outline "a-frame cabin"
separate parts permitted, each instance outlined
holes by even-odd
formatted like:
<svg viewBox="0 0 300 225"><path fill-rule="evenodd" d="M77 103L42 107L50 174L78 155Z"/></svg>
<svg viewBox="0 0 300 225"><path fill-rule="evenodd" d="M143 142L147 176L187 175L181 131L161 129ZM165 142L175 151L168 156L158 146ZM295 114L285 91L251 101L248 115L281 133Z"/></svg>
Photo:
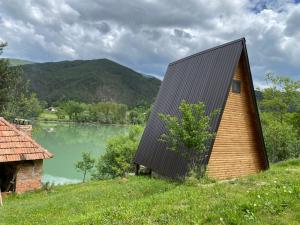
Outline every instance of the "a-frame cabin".
<svg viewBox="0 0 300 225"><path fill-rule="evenodd" d="M206 107L208 113L216 109L220 110L219 115L215 117L211 124L211 128L216 134L216 138L208 145L208 151L203 154L201 163L206 166L208 176L220 179L228 179L258 172L269 167L255 96L245 40L244 38L192 55L174 62L169 65L148 122L136 153L134 161L138 166L142 165L161 175L173 178L185 176L187 171L187 162L182 156L168 150L166 144L158 140L161 134L165 132L165 128L163 123L158 117L158 113L164 113L174 115L179 115L178 107L181 101L184 100L193 103L201 101L205 103Z"/></svg>

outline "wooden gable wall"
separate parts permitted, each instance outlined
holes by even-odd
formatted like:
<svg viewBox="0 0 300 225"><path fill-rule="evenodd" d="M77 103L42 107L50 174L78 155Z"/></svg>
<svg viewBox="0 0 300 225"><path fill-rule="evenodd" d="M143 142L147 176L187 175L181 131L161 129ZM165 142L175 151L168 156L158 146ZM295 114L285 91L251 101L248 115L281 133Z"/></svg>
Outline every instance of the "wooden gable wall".
<svg viewBox="0 0 300 225"><path fill-rule="evenodd" d="M250 90L249 79L247 72L243 53L234 74L234 79L241 81L241 93L235 93L230 89L228 97L220 123L207 168L207 175L219 179L227 179L241 176L257 172L264 169L264 154L261 141L258 134L258 129L253 102Z"/></svg>

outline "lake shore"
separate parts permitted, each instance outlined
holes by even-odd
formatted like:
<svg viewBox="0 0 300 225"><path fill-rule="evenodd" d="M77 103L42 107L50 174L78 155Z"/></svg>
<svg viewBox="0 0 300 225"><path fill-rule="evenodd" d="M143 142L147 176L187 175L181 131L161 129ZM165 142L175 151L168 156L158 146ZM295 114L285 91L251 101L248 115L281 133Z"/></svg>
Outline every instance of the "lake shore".
<svg viewBox="0 0 300 225"><path fill-rule="evenodd" d="M54 154L54 158L44 161L44 173L47 177L51 177L51 179L43 179L43 183L48 181L54 183L61 182L64 178L65 181L72 180L82 180L82 174L76 171L76 169L74 165L76 161L81 160L81 154L84 152L91 152L92 156L97 159L105 152L107 140L113 136L126 133L129 127L130 126L115 124L117 125L105 124L81 123L69 123L49 121L46 122L36 121L33 127L33 138L45 148ZM53 182L53 178L58 177L57 182Z"/></svg>
<svg viewBox="0 0 300 225"><path fill-rule="evenodd" d="M65 120L55 119L51 120L45 119L36 119L31 121L33 122L31 123L52 123L69 124L83 124L100 125L105 125L122 126L130 126L133 124L123 123L107 123L95 122L89 121L85 122L81 122L69 120Z"/></svg>

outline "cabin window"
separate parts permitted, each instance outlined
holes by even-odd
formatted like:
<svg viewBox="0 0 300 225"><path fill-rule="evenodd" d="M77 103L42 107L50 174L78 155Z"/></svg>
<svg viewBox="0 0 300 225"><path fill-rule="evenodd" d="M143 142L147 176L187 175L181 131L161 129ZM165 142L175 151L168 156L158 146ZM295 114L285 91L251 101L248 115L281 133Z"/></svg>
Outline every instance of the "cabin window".
<svg viewBox="0 0 300 225"><path fill-rule="evenodd" d="M240 93L241 91L241 81L237 80L233 80L232 83L232 92L236 93Z"/></svg>

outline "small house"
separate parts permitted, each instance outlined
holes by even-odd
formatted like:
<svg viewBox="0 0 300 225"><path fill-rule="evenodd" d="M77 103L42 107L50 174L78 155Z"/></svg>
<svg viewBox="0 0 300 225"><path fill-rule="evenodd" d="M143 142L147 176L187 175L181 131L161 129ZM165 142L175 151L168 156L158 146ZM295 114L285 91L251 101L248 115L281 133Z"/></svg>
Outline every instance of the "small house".
<svg viewBox="0 0 300 225"><path fill-rule="evenodd" d="M218 179L228 179L262 171L269 167L257 106L246 46L246 42L243 38L204 51L179 60L169 64L167 71L161 86L155 103L134 159L138 169L141 165L163 176L173 178L185 176L187 171L187 160L180 155L167 149L167 144L159 141L160 135L166 131L163 123L158 117L158 113L161 113L180 116L178 107L183 99L191 103L204 102L208 114L216 109L221 110L211 123L211 130L217 134L212 142L208 143L207 152L204 152L199 163L206 168L207 175Z"/></svg>
<svg viewBox="0 0 300 225"><path fill-rule="evenodd" d="M41 182L43 167L43 160L53 157L53 154L49 152L33 140L31 136L32 126L28 124L11 124L0 116L0 184L1 192L14 192L21 193L23 192L37 189L41 187Z"/></svg>
<svg viewBox="0 0 300 225"><path fill-rule="evenodd" d="M52 106L48 108L49 113L50 112L54 112L53 113L57 112L57 109L54 107Z"/></svg>

